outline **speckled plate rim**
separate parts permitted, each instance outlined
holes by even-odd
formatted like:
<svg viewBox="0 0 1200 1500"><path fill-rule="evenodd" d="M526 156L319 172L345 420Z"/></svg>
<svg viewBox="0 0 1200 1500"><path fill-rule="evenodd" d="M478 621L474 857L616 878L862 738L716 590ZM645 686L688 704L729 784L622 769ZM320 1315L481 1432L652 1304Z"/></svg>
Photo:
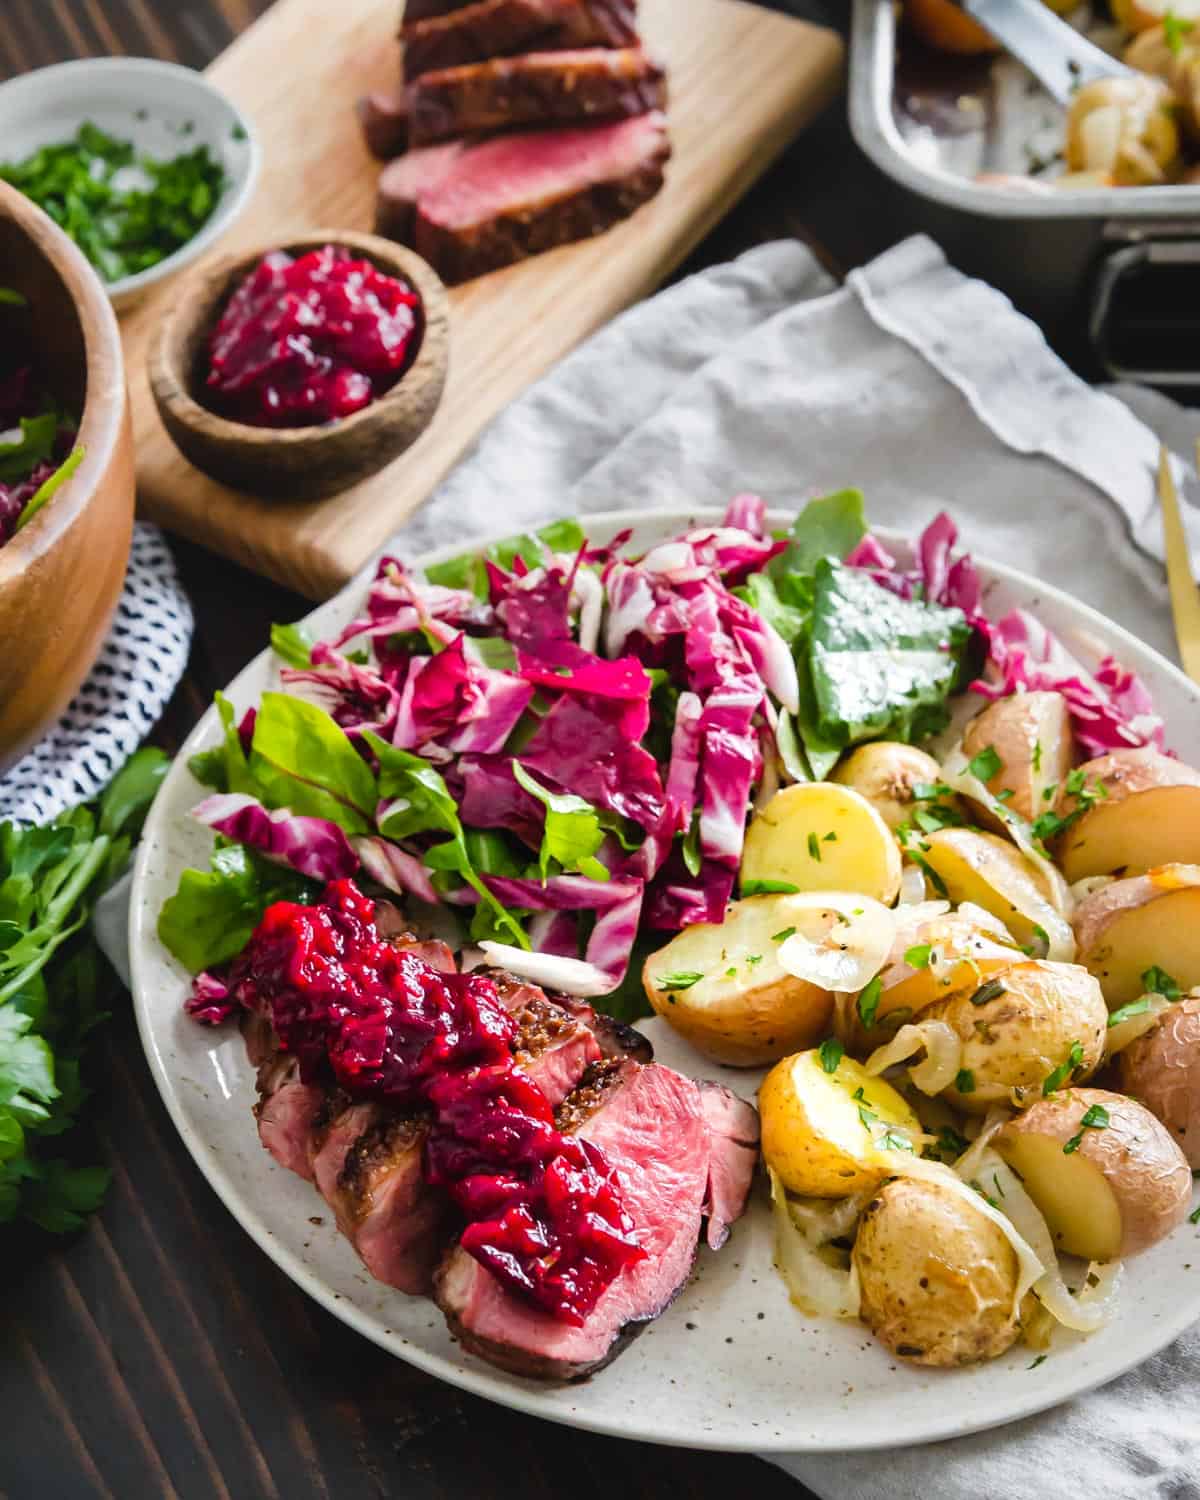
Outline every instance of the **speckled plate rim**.
<svg viewBox="0 0 1200 1500"><path fill-rule="evenodd" d="M180 862L167 851L174 818L198 794L186 765L188 755L217 737L218 721L210 708L187 739L150 812L134 871L129 931L135 1013L152 1074L184 1143L214 1190L262 1250L299 1286L330 1312L389 1352L461 1389L532 1415L612 1436L697 1448L759 1452L839 1452L893 1448L969 1434L1032 1415L1112 1380L1163 1348L1200 1317L1200 1242L1188 1225L1131 1264L1118 1317L1087 1341L1071 1336L1035 1369L1023 1346L988 1365L950 1372L897 1368L860 1325L807 1319L793 1308L770 1264L769 1212L761 1186L734 1238L718 1257L701 1251L696 1274L675 1305L605 1371L579 1386L549 1388L493 1370L450 1344L433 1305L382 1289L361 1271L351 1249L330 1227L318 1251L302 1209L319 1203L308 1186L276 1166L260 1148L247 1115L226 1105L240 1092L249 1104L251 1073L239 1039L208 1051L226 1099L213 1109L206 1089L171 1063L180 1043L198 1055L197 1027L184 1032L179 1011L187 979L157 942L154 883L176 878ZM999 608L1028 607L1091 666L1108 651L1145 678L1168 725L1168 744L1200 743L1200 688L1130 633L1051 585L1011 568L976 559L986 592ZM609 512L584 518L590 537L600 542L631 525L641 547L720 514L695 511ZM751 1097L759 1075L723 1070L703 1061L658 1021L647 1023L660 1059L697 1076L718 1077ZM320 631L350 618L365 590L366 573L307 618ZM266 649L232 681L227 692L239 708L270 682L272 654ZM431 564L462 553L461 541L414 560L414 566ZM243 1133L254 1162L237 1181ZM876 534L903 554L908 543L879 527ZM223 1156L226 1126L236 1143L232 1166ZM727 1328L752 1332L740 1346ZM775 513L771 524L786 525L791 517ZM1178 1265L1180 1249L1197 1261ZM273 1208L287 1211L272 1228ZM227 1070L241 1073L230 1090Z"/></svg>

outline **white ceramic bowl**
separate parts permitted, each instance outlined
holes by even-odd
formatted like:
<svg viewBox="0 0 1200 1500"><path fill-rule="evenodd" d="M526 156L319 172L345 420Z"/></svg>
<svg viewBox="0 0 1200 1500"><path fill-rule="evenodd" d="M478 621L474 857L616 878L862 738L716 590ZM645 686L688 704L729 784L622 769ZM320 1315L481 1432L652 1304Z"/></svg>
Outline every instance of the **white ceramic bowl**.
<svg viewBox="0 0 1200 1500"><path fill-rule="evenodd" d="M31 72L0 85L0 161L19 162L39 148L70 140L81 123L90 121L115 138L131 141L138 152L164 160L204 144L223 167L227 184L212 215L197 234L174 253L147 270L105 285L116 309L126 310L150 288L194 261L228 229L248 204L259 174L261 151L252 126L235 104L198 72L175 64L141 58L102 58L74 61Z"/></svg>
<svg viewBox="0 0 1200 1500"><path fill-rule="evenodd" d="M189 978L157 939L158 912L188 864L207 868L212 834L187 817L203 791L186 767L189 754L220 742L217 712L211 708L186 741L151 810L134 870L129 933L135 1011L153 1075L182 1138L211 1185L259 1246L302 1288L336 1316L399 1357L461 1388L534 1415L612 1435L701 1448L758 1451L843 1451L891 1448L963 1435L1041 1411L1115 1377L1155 1353L1200 1317L1199 1230L1189 1224L1129 1263L1119 1309L1111 1324L1088 1339L1059 1331L1048 1358L1038 1363L1023 1344L990 1363L951 1370L899 1366L859 1323L809 1318L790 1305L784 1283L773 1269L770 1211L761 1182L728 1245L717 1255L701 1248L694 1274L672 1307L606 1369L582 1385L550 1387L503 1373L461 1351L434 1305L390 1289L369 1277L312 1187L273 1162L259 1143L253 1120L254 1074L237 1027L200 1027L182 1013ZM977 557L989 615L1027 608L1090 667L1108 652L1141 675L1166 720L1168 745L1188 755L1200 740L1200 688L1129 633L1047 583ZM720 512L620 512L586 517L588 535L598 545L632 525L634 550L646 548ZM752 1099L762 1072L724 1069L706 1061L659 1020L641 1023L661 1061L693 1076L716 1078ZM226 689L238 715L277 681L277 662L264 650ZM315 638L329 636L360 612L365 586L362 576L308 618ZM461 537L413 565L444 561L464 550ZM911 550L898 535L879 527L874 533L902 558ZM792 516L773 512L771 525L788 525Z"/></svg>

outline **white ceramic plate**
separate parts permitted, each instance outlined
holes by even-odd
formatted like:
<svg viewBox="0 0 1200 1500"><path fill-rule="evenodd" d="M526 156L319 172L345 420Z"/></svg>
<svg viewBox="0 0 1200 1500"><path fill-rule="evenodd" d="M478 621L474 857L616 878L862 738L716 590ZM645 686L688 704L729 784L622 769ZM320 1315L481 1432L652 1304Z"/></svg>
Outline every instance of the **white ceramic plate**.
<svg viewBox="0 0 1200 1500"><path fill-rule="evenodd" d="M179 65L143 58L98 58L68 62L28 73L0 85L0 160L18 162L42 147L71 140L80 124L88 120L116 138L133 142L137 153L165 160L205 144L224 170L226 186L216 208L201 230L175 253L144 271L105 285L117 310L131 306L150 288L197 259L232 225L249 201L258 177L261 154L251 123L226 96L198 72Z"/></svg>
<svg viewBox="0 0 1200 1500"><path fill-rule="evenodd" d="M1187 1225L1130 1265L1119 1315L1089 1340L1059 1334L1053 1352L1037 1368L1023 1346L988 1364L949 1373L897 1366L860 1325L808 1319L792 1307L771 1262L769 1209L760 1184L747 1214L720 1255L702 1249L695 1276L674 1305L607 1369L582 1385L550 1389L499 1372L458 1350L433 1303L409 1298L370 1279L311 1187L277 1166L260 1146L251 1116L254 1078L238 1031L201 1028L182 1014L189 979L156 939L156 914L188 863L206 867L211 837L186 816L201 792L187 770L186 756L220 738L215 712L209 710L185 745L151 810L135 871L130 931L135 1006L148 1058L167 1107L201 1170L241 1224L293 1280L337 1316L395 1354L451 1383L523 1411L592 1430L649 1441L734 1450L842 1451L920 1443L982 1429L1044 1409L1118 1375L1151 1355L1200 1316L1200 1231ZM1166 719L1174 747L1193 750L1200 739L1200 692L1180 672L1118 627L1053 588L1005 568L980 564L991 614L1019 605L1031 609L1090 666L1109 651L1144 677ZM695 1076L718 1077L751 1098L759 1075L718 1070L654 1021L645 1024L661 1060ZM276 669L266 650L227 689L238 712L255 703ZM310 616L319 636L331 634L357 612L364 590L360 582ZM634 545L645 548L703 517L661 512L635 526ZM589 518L589 535L603 542L634 520L628 513ZM423 560L435 562L462 552L461 541Z"/></svg>

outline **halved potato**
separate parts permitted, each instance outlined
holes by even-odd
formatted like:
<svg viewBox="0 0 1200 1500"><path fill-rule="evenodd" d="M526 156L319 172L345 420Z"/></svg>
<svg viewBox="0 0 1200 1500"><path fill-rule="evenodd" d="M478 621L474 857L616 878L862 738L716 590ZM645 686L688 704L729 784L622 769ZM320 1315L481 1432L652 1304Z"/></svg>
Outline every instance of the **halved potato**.
<svg viewBox="0 0 1200 1500"><path fill-rule="evenodd" d="M851 1256L861 1285L861 1317L894 1356L927 1366L961 1366L998 1356L1015 1342L1021 1329L1012 1309L1020 1271L1016 1254L1001 1229L960 1194L934 1181L897 1178L881 1188L864 1211Z"/></svg>
<svg viewBox="0 0 1200 1500"><path fill-rule="evenodd" d="M1074 760L1074 748L1067 703L1060 693L1037 691L1017 694L994 702L968 724L963 735L962 750L970 760L991 748L1000 762L1000 768L984 783L995 796L1008 791L1007 806L1024 818L1030 821L1046 810L1049 801L1044 797L1045 788L1061 785Z"/></svg>
<svg viewBox="0 0 1200 1500"><path fill-rule="evenodd" d="M765 1163L776 1171L788 1191L811 1197L841 1197L869 1189L888 1173L900 1146L886 1146L891 1131L916 1134L921 1129L916 1117L901 1095L881 1078L870 1077L855 1060L841 1055L832 1072L826 1070L820 1049L809 1049L776 1063L761 1085L758 1098L761 1123L761 1148Z"/></svg>
<svg viewBox="0 0 1200 1500"><path fill-rule="evenodd" d="M1136 1253L1163 1239L1187 1217L1191 1197L1192 1173L1176 1141L1146 1107L1123 1095L1096 1088L1071 1088L1041 1100L1007 1124L994 1139L995 1148L1022 1179L1031 1198L1047 1221L1056 1246L1066 1253L1101 1262ZM1099 1123L1083 1124L1088 1111L1100 1114Z"/></svg>
<svg viewBox="0 0 1200 1500"><path fill-rule="evenodd" d="M1054 921L1050 886L1016 847L998 836L970 829L950 828L931 832L920 844L920 856L942 881L949 899L956 904L969 900L998 918L1021 947L1032 947L1042 940L1035 928L1044 932Z"/></svg>
<svg viewBox="0 0 1200 1500"><path fill-rule="evenodd" d="M1070 172L1108 172L1118 186L1154 185L1165 182L1178 170L1180 143L1176 115L1178 106L1170 90L1160 79L1141 74L1102 77L1082 85L1072 95L1067 114L1065 157Z"/></svg>
<svg viewBox="0 0 1200 1500"><path fill-rule="evenodd" d="M879 812L858 792L836 783L798 783L776 793L752 820L746 833L740 877L743 888L757 881L785 882L802 891L856 891L890 905L898 893L901 877L901 857L898 845Z"/></svg>
<svg viewBox="0 0 1200 1500"><path fill-rule="evenodd" d="M931 1004L966 991L972 991L1024 956L1014 944L1006 944L965 913L952 911L901 927L887 966L881 974L881 993L876 1015L877 1027L903 1011L902 1021L913 1018ZM928 962L917 968L906 962L905 955L926 947L930 949Z"/></svg>
<svg viewBox="0 0 1200 1500"><path fill-rule="evenodd" d="M829 1030L833 1001L830 991L788 973L780 964L781 934L794 925L787 895L753 897L730 904L723 924L695 924L687 927L646 960L643 970L644 991L653 1009L702 1052L717 1061L738 1066L752 1066L772 1062L823 1037Z"/></svg>
<svg viewBox="0 0 1200 1500"><path fill-rule="evenodd" d="M1108 1013L1097 981L1079 965L1027 960L1008 966L982 990L964 992L924 1008L921 1020L945 1020L962 1041L960 1083L941 1096L968 1112L981 1113L995 1103L1039 1094L1046 1079L1070 1059L1078 1043L1078 1062L1062 1083L1091 1076L1102 1060Z"/></svg>
<svg viewBox="0 0 1200 1500"><path fill-rule="evenodd" d="M941 768L933 757L914 746L900 742L878 741L859 746L839 762L831 777L834 782L851 787L870 802L890 829L894 830L911 816L914 800L914 788L921 784L932 785L941 781ZM953 805L959 803L957 798L943 799Z"/></svg>
<svg viewBox="0 0 1200 1500"><path fill-rule="evenodd" d="M1138 1098L1174 1137L1193 1171L1200 1168L1200 994L1192 994L1165 1011L1154 1028L1131 1043L1117 1056L1117 1075L1122 1089Z"/></svg>
<svg viewBox="0 0 1200 1500"><path fill-rule="evenodd" d="M1098 979L1110 1009L1115 1009L1140 996L1146 987L1141 976L1154 966L1171 976L1184 992L1200 984L1200 866L1172 864L1114 882L1085 896L1077 908L1073 920L1079 959Z"/></svg>
<svg viewBox="0 0 1200 1500"><path fill-rule="evenodd" d="M1069 884L1086 877L1124 872L1130 875L1171 863L1200 864L1200 772L1149 747L1112 752L1080 766L1087 807L1057 840L1056 859ZM1080 798L1063 792L1057 812L1065 816L1079 807Z"/></svg>

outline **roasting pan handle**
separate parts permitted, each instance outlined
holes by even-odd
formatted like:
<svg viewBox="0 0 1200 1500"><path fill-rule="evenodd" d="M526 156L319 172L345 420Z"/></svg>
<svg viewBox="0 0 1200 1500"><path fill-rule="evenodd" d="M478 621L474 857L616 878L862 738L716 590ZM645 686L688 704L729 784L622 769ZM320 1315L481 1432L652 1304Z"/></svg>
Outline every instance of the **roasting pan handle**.
<svg viewBox="0 0 1200 1500"><path fill-rule="evenodd" d="M1093 284L1089 329L1092 347L1109 377L1163 387L1200 387L1200 301L1194 294L1200 273L1200 224L1192 223L1184 232L1149 238L1143 229L1126 243L1108 251L1098 267Z"/></svg>

